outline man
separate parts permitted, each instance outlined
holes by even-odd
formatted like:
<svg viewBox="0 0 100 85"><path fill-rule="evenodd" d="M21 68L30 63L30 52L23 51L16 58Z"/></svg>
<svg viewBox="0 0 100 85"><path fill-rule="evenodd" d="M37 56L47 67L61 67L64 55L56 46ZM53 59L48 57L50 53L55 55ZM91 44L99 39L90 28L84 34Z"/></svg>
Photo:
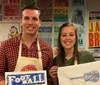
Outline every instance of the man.
<svg viewBox="0 0 100 85"><path fill-rule="evenodd" d="M47 70L47 72L48 74L48 70L51 68L52 64L53 56L52 49L48 44L41 40L40 39L37 35L37 32L40 26L40 21L39 19L40 15L40 11L37 7L32 4L30 5L24 6L23 10L22 8L21 17L21 21L20 21L22 29L22 34L18 36L7 40L2 43L0 49L0 85L4 85L4 73L7 72L20 71L24 71L41 70ZM30 60L31 57L31 62ZM33 64L34 61L34 66ZM49 78L48 79L49 81Z"/></svg>

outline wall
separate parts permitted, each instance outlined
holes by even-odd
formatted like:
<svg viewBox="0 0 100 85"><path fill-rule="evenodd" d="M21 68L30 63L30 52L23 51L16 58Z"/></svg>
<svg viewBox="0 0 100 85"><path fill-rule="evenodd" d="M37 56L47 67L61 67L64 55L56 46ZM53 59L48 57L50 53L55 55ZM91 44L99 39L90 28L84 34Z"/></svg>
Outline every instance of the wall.
<svg viewBox="0 0 100 85"><path fill-rule="evenodd" d="M86 9L87 11L94 10L100 10L100 0L87 0L86 7L87 5Z"/></svg>

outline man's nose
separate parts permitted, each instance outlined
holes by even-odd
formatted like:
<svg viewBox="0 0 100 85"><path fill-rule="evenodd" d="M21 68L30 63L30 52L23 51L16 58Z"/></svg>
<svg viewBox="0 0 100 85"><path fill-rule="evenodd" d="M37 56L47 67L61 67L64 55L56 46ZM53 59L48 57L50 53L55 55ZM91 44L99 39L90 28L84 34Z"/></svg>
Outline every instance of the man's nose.
<svg viewBox="0 0 100 85"><path fill-rule="evenodd" d="M31 19L28 21L28 24L33 24L34 21Z"/></svg>

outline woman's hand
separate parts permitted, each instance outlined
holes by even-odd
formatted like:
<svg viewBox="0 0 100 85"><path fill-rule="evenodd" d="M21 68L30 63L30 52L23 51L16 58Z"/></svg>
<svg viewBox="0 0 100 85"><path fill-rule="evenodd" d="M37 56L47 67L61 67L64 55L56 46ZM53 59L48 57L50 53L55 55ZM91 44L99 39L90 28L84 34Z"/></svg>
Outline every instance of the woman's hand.
<svg viewBox="0 0 100 85"><path fill-rule="evenodd" d="M52 79L53 78L57 78L57 76L58 66L54 66L50 68L49 73Z"/></svg>

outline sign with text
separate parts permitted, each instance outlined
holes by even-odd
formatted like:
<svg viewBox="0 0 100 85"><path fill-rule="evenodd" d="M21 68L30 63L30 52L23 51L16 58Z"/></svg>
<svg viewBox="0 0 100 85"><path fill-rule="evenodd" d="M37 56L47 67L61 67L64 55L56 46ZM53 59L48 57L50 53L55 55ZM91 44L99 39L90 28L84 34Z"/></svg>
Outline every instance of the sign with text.
<svg viewBox="0 0 100 85"><path fill-rule="evenodd" d="M19 21L20 17L20 0L4 0L2 1L3 13L2 11L3 15L3 20L7 20L5 21L9 20L7 21L11 20L14 20Z"/></svg>
<svg viewBox="0 0 100 85"><path fill-rule="evenodd" d="M93 53L93 56L98 57L100 57L100 48L99 50L100 46L100 11L91 11L89 12L89 16L88 29L88 46L89 50Z"/></svg>
<svg viewBox="0 0 100 85"><path fill-rule="evenodd" d="M5 78L6 84L4 85L47 85L47 82L46 71L32 71L28 72L5 72Z"/></svg>

